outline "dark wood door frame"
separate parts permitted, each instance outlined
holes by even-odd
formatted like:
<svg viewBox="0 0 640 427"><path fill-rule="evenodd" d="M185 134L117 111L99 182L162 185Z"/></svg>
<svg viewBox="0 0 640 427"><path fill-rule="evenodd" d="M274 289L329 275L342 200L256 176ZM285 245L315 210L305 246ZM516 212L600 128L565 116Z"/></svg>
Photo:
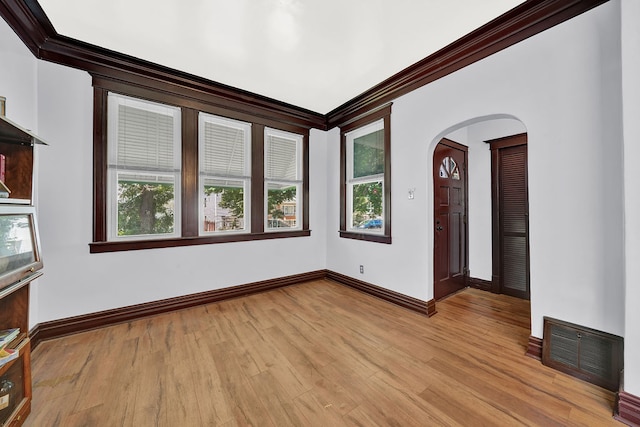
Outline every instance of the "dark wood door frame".
<svg viewBox="0 0 640 427"><path fill-rule="evenodd" d="M486 141L490 146L491 152L491 188L492 210L492 273L491 292L496 293L503 293L502 272L502 267L501 263L502 255L501 214L502 210L500 192L500 149L525 145L527 145L527 133L514 135ZM528 238L526 252L527 264L526 268L527 280L527 300L529 297L529 273L530 275ZM527 190L526 201L527 210L526 219L526 234L528 235L528 192ZM525 160L525 181L527 181L527 165Z"/></svg>

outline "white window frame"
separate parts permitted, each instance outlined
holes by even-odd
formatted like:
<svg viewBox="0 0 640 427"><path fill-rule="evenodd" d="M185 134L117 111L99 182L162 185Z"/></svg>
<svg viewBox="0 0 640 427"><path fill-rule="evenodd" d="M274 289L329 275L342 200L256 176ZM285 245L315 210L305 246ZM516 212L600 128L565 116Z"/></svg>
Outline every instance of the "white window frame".
<svg viewBox="0 0 640 427"><path fill-rule="evenodd" d="M346 198L345 202L346 216L346 227L347 231L380 235L384 235L386 215L385 208L385 176L386 170L382 173L354 178L353 164L354 162L354 140L358 138L380 130L384 130L384 118L380 119L349 132L345 134L346 140ZM381 182L382 200L382 211L381 215L382 223L382 228L362 229L353 226L353 192L354 186L360 184L376 183Z"/></svg>
<svg viewBox="0 0 640 427"><path fill-rule="evenodd" d="M302 200L303 196L303 181L304 177L303 164L303 135L298 134L291 132L265 127L264 132L264 192L264 228L265 232L281 232L299 230L303 229L303 205ZM268 184L287 184L296 186L296 227L268 228ZM267 176L268 170L268 155L269 137L270 135L295 141L296 147L296 180L287 180L275 178Z"/></svg>
<svg viewBox="0 0 640 427"><path fill-rule="evenodd" d="M173 106L109 92L108 96L107 139L107 178L107 235L109 241L152 240L181 237L181 156L182 152L181 141L181 108ZM126 236L118 236L118 177L119 173L128 173L145 175L154 175L158 177L173 177L174 193L174 225L172 233L156 234L145 234ZM117 165L118 131L119 126L118 113L118 108L121 104L173 117L173 169L121 167Z"/></svg>
<svg viewBox="0 0 640 427"><path fill-rule="evenodd" d="M199 200L200 204L199 213L199 235L204 236L227 234L242 234L251 232L251 160L252 156L251 147L251 132L252 124L202 112L199 112L198 127L198 155L200 165L204 164L205 146L203 129L206 122L233 128L240 129L244 132L245 170L242 176L233 175L213 174L202 171L201 166L198 167L199 181ZM204 231L203 226L205 218L204 208L204 200L205 196L204 187L204 181L206 178L235 181L242 181L244 184L244 229L234 230L212 231Z"/></svg>

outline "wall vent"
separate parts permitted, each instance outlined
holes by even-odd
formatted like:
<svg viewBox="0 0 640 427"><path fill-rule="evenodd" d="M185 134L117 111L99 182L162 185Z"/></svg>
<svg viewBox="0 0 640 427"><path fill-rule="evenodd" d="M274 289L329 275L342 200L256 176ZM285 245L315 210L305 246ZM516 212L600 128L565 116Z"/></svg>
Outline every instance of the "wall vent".
<svg viewBox="0 0 640 427"><path fill-rule="evenodd" d="M542 360L543 364L589 382L613 391L618 391L620 383L620 375L623 368L623 338L618 336L562 321L545 317L544 322L543 349Z"/></svg>

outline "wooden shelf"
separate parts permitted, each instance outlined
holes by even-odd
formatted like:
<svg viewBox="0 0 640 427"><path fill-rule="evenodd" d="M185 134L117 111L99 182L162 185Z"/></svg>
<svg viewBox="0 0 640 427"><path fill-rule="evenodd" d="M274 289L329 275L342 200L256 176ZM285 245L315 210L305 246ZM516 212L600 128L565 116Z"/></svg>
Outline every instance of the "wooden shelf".
<svg viewBox="0 0 640 427"><path fill-rule="evenodd" d="M18 357L0 366L0 426L21 426L31 411L32 387L31 383L30 342L28 335L29 295L30 282L41 275L41 271L32 269L33 274L20 278L14 283L3 283L0 292L0 329L20 328L20 333L7 347L18 351ZM9 198L0 198L0 205L31 205L33 200L33 180L34 144L45 144L40 138L4 117L0 115L0 154L5 155L5 174L3 182L11 192ZM4 206L5 211L19 208ZM4 274L4 280L13 276ZM40 263L36 268L42 268Z"/></svg>
<svg viewBox="0 0 640 427"><path fill-rule="evenodd" d="M46 144L42 139L3 116L0 116L0 154L5 155L5 176L4 183L11 191L9 199L0 198L0 203L16 203L9 200L18 200L18 203L23 203L30 204L32 200L33 182L33 150L34 144Z"/></svg>
<svg viewBox="0 0 640 427"><path fill-rule="evenodd" d="M10 361L0 367L0 389L5 382L10 382L9 390L0 394L0 425L7 426L21 426L30 412L32 395L30 359L30 342L28 335L29 289L30 283L28 282L12 288L10 292L3 292L0 296L0 329L20 327L20 335L6 346L20 352L17 358Z"/></svg>
<svg viewBox="0 0 640 427"><path fill-rule="evenodd" d="M5 179L4 183L11 191L10 198L25 199L31 200L33 183L32 180L33 156L33 147L12 143L8 143L0 141L0 154L4 154L6 164ZM4 200L0 198L0 203Z"/></svg>

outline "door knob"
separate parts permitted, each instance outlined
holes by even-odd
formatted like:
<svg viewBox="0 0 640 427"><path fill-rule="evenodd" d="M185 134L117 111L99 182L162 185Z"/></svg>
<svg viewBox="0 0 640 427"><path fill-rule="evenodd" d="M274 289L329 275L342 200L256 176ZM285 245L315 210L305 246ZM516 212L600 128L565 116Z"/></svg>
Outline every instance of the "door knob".
<svg viewBox="0 0 640 427"><path fill-rule="evenodd" d="M438 231L442 231L443 229L443 227L439 225L436 227L437 232Z"/></svg>

